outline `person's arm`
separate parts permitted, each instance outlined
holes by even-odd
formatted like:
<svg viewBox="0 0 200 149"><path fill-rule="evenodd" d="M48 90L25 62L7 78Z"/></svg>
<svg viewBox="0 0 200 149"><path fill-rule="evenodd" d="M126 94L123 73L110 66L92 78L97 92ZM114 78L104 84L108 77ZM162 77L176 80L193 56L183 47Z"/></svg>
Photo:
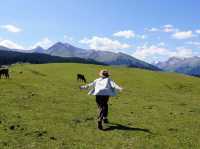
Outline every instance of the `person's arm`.
<svg viewBox="0 0 200 149"><path fill-rule="evenodd" d="M84 85L80 86L80 89L87 89L91 87L94 87L96 82L96 80L86 85Z"/></svg>
<svg viewBox="0 0 200 149"><path fill-rule="evenodd" d="M111 79L111 83L110 81L112 87L119 91L122 91L124 89L118 85L112 80Z"/></svg>

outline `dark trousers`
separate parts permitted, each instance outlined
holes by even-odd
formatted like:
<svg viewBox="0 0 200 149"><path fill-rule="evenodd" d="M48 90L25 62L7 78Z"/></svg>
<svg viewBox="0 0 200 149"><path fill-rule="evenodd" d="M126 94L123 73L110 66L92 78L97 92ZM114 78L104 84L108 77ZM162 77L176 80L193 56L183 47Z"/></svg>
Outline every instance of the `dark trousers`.
<svg viewBox="0 0 200 149"><path fill-rule="evenodd" d="M96 95L96 101L98 108L98 121L102 121L104 119L102 118L106 118L108 114L108 104L109 96L106 96Z"/></svg>

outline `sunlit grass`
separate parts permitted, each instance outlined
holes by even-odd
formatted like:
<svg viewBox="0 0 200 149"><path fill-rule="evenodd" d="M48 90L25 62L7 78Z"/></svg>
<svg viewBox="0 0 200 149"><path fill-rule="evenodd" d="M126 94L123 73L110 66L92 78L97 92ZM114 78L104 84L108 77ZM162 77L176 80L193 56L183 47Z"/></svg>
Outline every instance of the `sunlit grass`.
<svg viewBox="0 0 200 149"><path fill-rule="evenodd" d="M98 77L98 71L105 66L88 65L84 64L54 64L34 65L28 64L11 66L11 79L8 80L4 79L0 80L0 148L29 149L52 149L79 148L92 149L96 148L100 149L125 148L151 149L158 148L179 148L184 149L200 147L200 141L199 137L200 131L200 79L192 77L170 73L155 72L138 69L127 68L105 67L111 71L112 77L116 82L124 88L124 91L117 96L110 99L109 106L109 119L111 124L104 125L104 131L101 131L96 128L96 115L97 107L93 96L87 95L87 91L79 91L80 83L76 81L76 73L83 73L89 82Z"/></svg>

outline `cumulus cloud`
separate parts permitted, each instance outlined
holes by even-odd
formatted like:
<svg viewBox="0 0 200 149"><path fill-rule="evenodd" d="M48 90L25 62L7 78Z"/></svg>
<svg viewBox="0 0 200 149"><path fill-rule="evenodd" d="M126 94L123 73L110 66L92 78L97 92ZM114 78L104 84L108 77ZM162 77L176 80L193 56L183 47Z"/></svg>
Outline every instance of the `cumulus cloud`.
<svg viewBox="0 0 200 149"><path fill-rule="evenodd" d="M194 54L192 50L192 49L187 48L183 47L179 47L175 49L177 50L173 52L171 52L172 57L173 56L183 58L187 57L191 57L195 55Z"/></svg>
<svg viewBox="0 0 200 149"><path fill-rule="evenodd" d="M173 28L173 25L169 24L167 24L162 27L166 28Z"/></svg>
<svg viewBox="0 0 200 149"><path fill-rule="evenodd" d="M172 28L164 28L163 31L167 33L168 32L173 32L175 30Z"/></svg>
<svg viewBox="0 0 200 149"><path fill-rule="evenodd" d="M71 36L65 35L64 36L64 41L67 42L73 42L74 40Z"/></svg>
<svg viewBox="0 0 200 149"><path fill-rule="evenodd" d="M5 25L1 25L1 29L2 28L8 31L9 32L17 33L22 31L22 29L13 25L9 24Z"/></svg>
<svg viewBox="0 0 200 149"><path fill-rule="evenodd" d="M146 39L147 37L147 35L136 35L136 38L142 39Z"/></svg>
<svg viewBox="0 0 200 149"><path fill-rule="evenodd" d="M95 36L91 38L92 39L85 38L79 41L80 43L90 45L88 46L92 49L99 50L107 51L120 50L130 48L131 46L125 43L122 43L117 40L113 40L109 38L105 37L99 37Z"/></svg>
<svg viewBox="0 0 200 149"><path fill-rule="evenodd" d="M194 54L192 50L187 48L181 47L175 48L177 49L173 51L167 48L157 45L153 45L147 46L149 45L145 45L137 47L136 51L132 54L132 56L142 60L151 62L154 61L158 61L162 59L166 59L170 57L189 57L194 56Z"/></svg>
<svg viewBox="0 0 200 149"><path fill-rule="evenodd" d="M197 32L195 33L200 34L200 29L199 29L195 31Z"/></svg>
<svg viewBox="0 0 200 149"><path fill-rule="evenodd" d="M10 40L5 40L7 39L3 40L0 40L0 46L2 46L12 49L24 49L24 47L23 46L16 43Z"/></svg>
<svg viewBox="0 0 200 149"><path fill-rule="evenodd" d="M172 35L173 38L178 39L185 39L192 38L194 36L192 31L188 30L190 31L180 31L176 32L173 34Z"/></svg>
<svg viewBox="0 0 200 149"><path fill-rule="evenodd" d="M158 28L152 27L154 28L146 28L145 30L149 32L157 32L161 30Z"/></svg>
<svg viewBox="0 0 200 149"><path fill-rule="evenodd" d="M123 30L125 31L120 31L113 34L113 36L119 37L123 37L128 39L131 38L135 37L135 33L131 30Z"/></svg>
<svg viewBox="0 0 200 149"><path fill-rule="evenodd" d="M158 42L158 46L165 46L165 43L164 42L160 42L159 44Z"/></svg>
<svg viewBox="0 0 200 149"><path fill-rule="evenodd" d="M53 45L54 43L54 42L50 40L46 37L42 39L36 43L32 46L28 47L25 47L17 43L10 40L4 39L0 39L0 46L2 46L12 49L18 49L23 50L32 49L37 47L40 46L46 49Z"/></svg>
<svg viewBox="0 0 200 149"><path fill-rule="evenodd" d="M200 46L200 42L193 41L189 41L187 42L186 43L186 44L198 46Z"/></svg>
<svg viewBox="0 0 200 149"><path fill-rule="evenodd" d="M31 49L35 48L39 46L45 49L46 49L53 45L55 43L48 38L46 37L42 39L36 43L32 46L31 45Z"/></svg>
<svg viewBox="0 0 200 149"><path fill-rule="evenodd" d="M178 32L179 30L179 29L174 27L174 26L170 24L167 24L156 28L155 27L149 28L145 28L145 31L152 32L162 32L169 33Z"/></svg>
<svg viewBox="0 0 200 149"><path fill-rule="evenodd" d="M136 51L134 52L132 56L145 61L149 61L149 59L154 60L158 59L158 57L165 56L167 54L168 56L168 52L169 50L163 47L159 47L154 45L149 46L145 45L143 46L141 46L137 47Z"/></svg>
<svg viewBox="0 0 200 149"><path fill-rule="evenodd" d="M175 29L174 29L173 25L169 24L165 25L162 27L163 32L169 33L167 32L173 32L177 30Z"/></svg>

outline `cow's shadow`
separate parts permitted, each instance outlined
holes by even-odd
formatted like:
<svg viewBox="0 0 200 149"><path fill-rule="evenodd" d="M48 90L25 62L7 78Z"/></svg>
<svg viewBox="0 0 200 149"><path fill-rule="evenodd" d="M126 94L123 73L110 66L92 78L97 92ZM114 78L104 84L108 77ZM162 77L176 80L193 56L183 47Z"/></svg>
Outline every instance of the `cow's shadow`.
<svg viewBox="0 0 200 149"><path fill-rule="evenodd" d="M152 133L149 129L141 128L131 127L119 124L115 123L109 123L108 127L103 130L106 131L118 130L131 131L139 131L148 133L152 134Z"/></svg>

